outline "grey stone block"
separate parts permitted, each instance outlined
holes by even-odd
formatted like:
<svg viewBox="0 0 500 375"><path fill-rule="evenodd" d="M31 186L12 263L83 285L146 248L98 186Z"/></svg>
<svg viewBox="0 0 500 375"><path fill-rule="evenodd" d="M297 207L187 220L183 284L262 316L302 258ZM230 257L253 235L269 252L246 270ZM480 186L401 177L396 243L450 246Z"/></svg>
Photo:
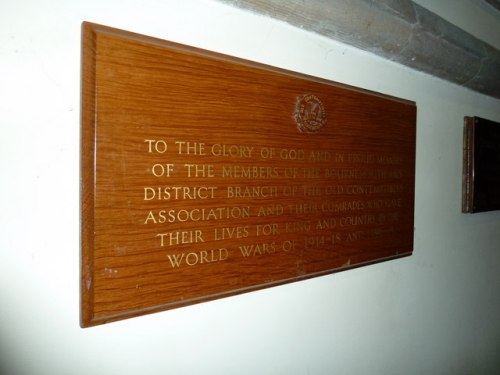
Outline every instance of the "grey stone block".
<svg viewBox="0 0 500 375"><path fill-rule="evenodd" d="M430 74L490 96L500 98L500 52L478 39L410 0L226 0L219 1L275 18L304 29L370 52L420 71Z"/></svg>

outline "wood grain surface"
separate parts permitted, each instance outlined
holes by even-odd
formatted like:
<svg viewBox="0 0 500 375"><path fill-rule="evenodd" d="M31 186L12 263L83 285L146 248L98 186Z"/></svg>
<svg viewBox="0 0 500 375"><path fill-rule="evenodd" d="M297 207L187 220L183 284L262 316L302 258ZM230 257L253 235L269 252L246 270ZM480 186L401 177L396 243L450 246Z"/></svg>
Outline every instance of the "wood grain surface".
<svg viewBox="0 0 500 375"><path fill-rule="evenodd" d="M82 28L81 192L81 324L85 327L205 301L410 255L413 247L416 105L411 102L244 60L85 22ZM318 127L311 133L300 130L296 118Z"/></svg>

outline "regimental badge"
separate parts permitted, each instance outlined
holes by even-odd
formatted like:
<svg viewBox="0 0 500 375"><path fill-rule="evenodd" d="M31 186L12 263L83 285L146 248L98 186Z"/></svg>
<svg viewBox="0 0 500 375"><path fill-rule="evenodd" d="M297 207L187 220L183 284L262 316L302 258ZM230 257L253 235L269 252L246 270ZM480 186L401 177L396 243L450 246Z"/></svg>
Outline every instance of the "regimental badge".
<svg viewBox="0 0 500 375"><path fill-rule="evenodd" d="M295 120L300 131L306 133L317 133L327 122L326 112L322 102L318 97L312 94L306 94L298 97L297 100L294 115Z"/></svg>

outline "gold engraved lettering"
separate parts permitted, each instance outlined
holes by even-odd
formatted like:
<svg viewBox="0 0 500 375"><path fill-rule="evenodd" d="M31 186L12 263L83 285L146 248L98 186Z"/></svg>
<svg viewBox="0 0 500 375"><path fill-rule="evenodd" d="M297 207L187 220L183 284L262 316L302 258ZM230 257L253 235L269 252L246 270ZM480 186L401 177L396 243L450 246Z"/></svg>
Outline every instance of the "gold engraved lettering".
<svg viewBox="0 0 500 375"><path fill-rule="evenodd" d="M358 241L364 239L371 239L381 237L395 232L395 227L391 226L380 228L376 228L365 230L361 230L349 232L344 236L343 241L347 242L351 242Z"/></svg>
<svg viewBox="0 0 500 375"><path fill-rule="evenodd" d="M326 186L325 193L327 195L332 195L343 194L344 192L344 186L342 185L328 185L330 186Z"/></svg>
<svg viewBox="0 0 500 375"><path fill-rule="evenodd" d="M357 153L348 153L347 155L346 162L356 163L363 164L371 164L375 163L376 160L375 155L371 154Z"/></svg>
<svg viewBox="0 0 500 375"><path fill-rule="evenodd" d="M327 242L328 237L322 236L314 236L310 237L306 237L305 240L305 247L306 249L317 248L323 247Z"/></svg>
<svg viewBox="0 0 500 375"><path fill-rule="evenodd" d="M270 243L255 244L239 246L240 251L243 257L248 257L269 254L274 254L276 251L276 245L274 241Z"/></svg>
<svg viewBox="0 0 500 375"><path fill-rule="evenodd" d="M310 221L299 221L295 222L289 222L285 223L285 232L288 233L302 233L309 232L311 228L311 224Z"/></svg>
<svg viewBox="0 0 500 375"><path fill-rule="evenodd" d="M279 154L281 159L288 160L304 160L305 158L305 151L301 149L281 149Z"/></svg>
<svg viewBox="0 0 500 375"><path fill-rule="evenodd" d="M156 177L164 177L162 176L170 177L173 172L174 166L174 164L161 164L157 163L159 164L154 164L151 169L152 174Z"/></svg>
<svg viewBox="0 0 500 375"><path fill-rule="evenodd" d="M401 193L403 190L403 186L400 184L387 184L385 185L348 185L344 186L344 190L346 194L353 194L357 195L366 194L390 194Z"/></svg>
<svg viewBox="0 0 500 375"><path fill-rule="evenodd" d="M158 222L163 223L166 221L165 212L164 210L161 210L156 217L153 211L149 211L149 212L144 222L144 224L149 224L151 221L153 224L157 224ZM158 216L158 221L157 219Z"/></svg>
<svg viewBox="0 0 500 375"><path fill-rule="evenodd" d="M144 187L144 201L157 200L175 200L182 199L186 200L205 199L214 198L214 193L218 188L214 186L200 187L188 187L171 186L167 187Z"/></svg>
<svg viewBox="0 0 500 375"><path fill-rule="evenodd" d="M333 245L341 241L341 237L340 233L334 233L329 235L308 236L304 238L304 245L306 250L316 249L324 247Z"/></svg>
<svg viewBox="0 0 500 375"><path fill-rule="evenodd" d="M365 202L358 200L356 201L327 201L321 204L321 211L324 212L331 213L347 211L363 210L365 207Z"/></svg>
<svg viewBox="0 0 500 375"><path fill-rule="evenodd" d="M288 207L290 213L293 214L303 214L318 213L319 211L318 207L316 203L312 202L313 203L305 203L289 204Z"/></svg>
<svg viewBox="0 0 500 375"><path fill-rule="evenodd" d="M180 210L173 209L167 210L149 211L144 223L145 224L158 224L178 222L219 220L230 219L241 219L250 217L250 206L242 207L237 206L235 207L198 208L190 209L178 209Z"/></svg>
<svg viewBox="0 0 500 375"><path fill-rule="evenodd" d="M339 221L339 225L342 227L350 226L365 225L369 225L374 224L376 223L376 219L375 215L369 214L364 214L366 215L361 215L351 216L341 217Z"/></svg>
<svg viewBox="0 0 500 375"><path fill-rule="evenodd" d="M168 258L173 269L174 268L178 268L183 265L190 266L194 266L200 264L212 263L226 260L229 256L229 251L225 248L220 248L218 249L206 250L195 252L182 253L167 255L167 259Z"/></svg>
<svg viewBox="0 0 500 375"><path fill-rule="evenodd" d="M337 153L335 155L335 160L338 162L347 162L361 164L372 164L376 163L380 164L401 165L403 162L403 158L399 156L392 155L378 155L367 153L349 153L345 154Z"/></svg>
<svg viewBox="0 0 500 375"><path fill-rule="evenodd" d="M323 162L332 160L332 156L330 152L328 151L311 151L310 155L309 156L309 161L316 162Z"/></svg>
<svg viewBox="0 0 500 375"><path fill-rule="evenodd" d="M295 168L291 167L293 168L286 168L284 169L284 173L286 178L298 178L299 176L299 168Z"/></svg>
<svg viewBox="0 0 500 375"><path fill-rule="evenodd" d="M322 171L318 168L302 168L304 178L320 178L322 177L321 172Z"/></svg>
<svg viewBox="0 0 500 375"><path fill-rule="evenodd" d="M345 156L344 154L340 153L335 153L334 157L335 161L335 162L342 163L344 162Z"/></svg>
<svg viewBox="0 0 500 375"><path fill-rule="evenodd" d="M188 176L189 178L194 177L215 177L214 168L214 166L210 164L184 164L184 166L187 170Z"/></svg>
<svg viewBox="0 0 500 375"><path fill-rule="evenodd" d="M400 198L394 198L390 199L382 199L370 200L366 202L367 207L371 209L389 208L402 207L403 205L402 201L404 201Z"/></svg>
<svg viewBox="0 0 500 375"><path fill-rule="evenodd" d="M273 204L271 205L265 206L261 206L259 207L257 216L278 216L283 215L284 211L283 205L279 204Z"/></svg>
<svg viewBox="0 0 500 375"><path fill-rule="evenodd" d="M253 153L254 147L248 146L236 145L214 144L211 149L211 153L215 156L230 157L251 158Z"/></svg>
<svg viewBox="0 0 500 375"><path fill-rule="evenodd" d="M347 242L351 242L361 240L363 237L364 232L362 231L356 231L352 232L348 232L346 237L347 241Z"/></svg>
<svg viewBox="0 0 500 375"><path fill-rule="evenodd" d="M323 230L328 229L332 229L336 227L337 225L337 219L333 217L329 217L331 218L320 219L318 220L316 225L316 229Z"/></svg>
<svg viewBox="0 0 500 375"><path fill-rule="evenodd" d="M258 225L256 227L256 232L257 236L265 236L276 235L280 233L279 230L278 224L272 223L274 224L270 224Z"/></svg>
<svg viewBox="0 0 500 375"><path fill-rule="evenodd" d="M167 142L163 140L152 140L148 139L144 141L144 142L148 144L148 153L152 153L153 151L157 153L164 153L167 151L168 147Z"/></svg>
<svg viewBox="0 0 500 375"><path fill-rule="evenodd" d="M283 241L281 245L281 248L284 252L295 251L298 246L298 242L295 240L285 240L287 241Z"/></svg>
<svg viewBox="0 0 500 375"><path fill-rule="evenodd" d="M297 186L285 185L287 186L283 186L283 190L282 191L283 195L288 197L292 196L296 196L299 192L299 187Z"/></svg>
<svg viewBox="0 0 500 375"><path fill-rule="evenodd" d="M341 168L324 168L324 174L325 178L342 179L379 179L396 178L400 178L404 175L401 170L395 170L373 169L363 169Z"/></svg>
<svg viewBox="0 0 500 375"><path fill-rule="evenodd" d="M222 178L243 178L254 179L271 178L275 178L279 177L279 172L277 167L250 166L248 167L247 166L235 166L222 166Z"/></svg>
<svg viewBox="0 0 500 375"><path fill-rule="evenodd" d="M270 159L274 158L275 154L275 150L274 148L266 147L261 147L260 152L260 154L261 158L266 159Z"/></svg>
<svg viewBox="0 0 500 375"><path fill-rule="evenodd" d="M305 196L321 196L322 194L321 188L320 186L310 185L304 185L303 187L302 185L304 197Z"/></svg>
<svg viewBox="0 0 500 375"><path fill-rule="evenodd" d="M159 233L155 236L160 237L160 247L166 246L170 246L182 244L196 243L201 242L205 242L202 236L202 230L195 230L193 231L180 231L161 233Z"/></svg>
<svg viewBox="0 0 500 375"><path fill-rule="evenodd" d="M388 156L381 155L377 156L377 162L380 164L384 164L401 165L403 162L403 158L399 156Z"/></svg>
<svg viewBox="0 0 500 375"><path fill-rule="evenodd" d="M227 186L227 198L261 198L278 197L278 186L256 186L252 187L244 186Z"/></svg>
<svg viewBox="0 0 500 375"><path fill-rule="evenodd" d="M380 223L386 223L395 222L399 221L399 213L397 212L392 212L388 213L379 213L378 216L377 221Z"/></svg>
<svg viewBox="0 0 500 375"><path fill-rule="evenodd" d="M214 240L235 239L245 238L248 237L249 233L249 227L247 226L239 226L235 227L230 227L214 228Z"/></svg>
<svg viewBox="0 0 500 375"><path fill-rule="evenodd" d="M203 143L196 142L176 141L175 143L178 147L178 154L181 155L198 155L202 156L205 155L205 144Z"/></svg>

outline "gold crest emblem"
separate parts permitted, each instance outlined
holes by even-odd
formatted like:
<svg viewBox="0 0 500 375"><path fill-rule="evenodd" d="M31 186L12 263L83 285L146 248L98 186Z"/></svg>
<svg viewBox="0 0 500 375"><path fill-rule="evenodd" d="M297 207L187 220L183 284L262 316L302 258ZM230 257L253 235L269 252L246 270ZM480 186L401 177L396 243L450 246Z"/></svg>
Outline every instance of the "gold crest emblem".
<svg viewBox="0 0 500 375"><path fill-rule="evenodd" d="M317 133L327 122L326 112L322 102L318 97L312 94L306 94L298 97L297 100L294 115L295 120L300 131L307 133Z"/></svg>

